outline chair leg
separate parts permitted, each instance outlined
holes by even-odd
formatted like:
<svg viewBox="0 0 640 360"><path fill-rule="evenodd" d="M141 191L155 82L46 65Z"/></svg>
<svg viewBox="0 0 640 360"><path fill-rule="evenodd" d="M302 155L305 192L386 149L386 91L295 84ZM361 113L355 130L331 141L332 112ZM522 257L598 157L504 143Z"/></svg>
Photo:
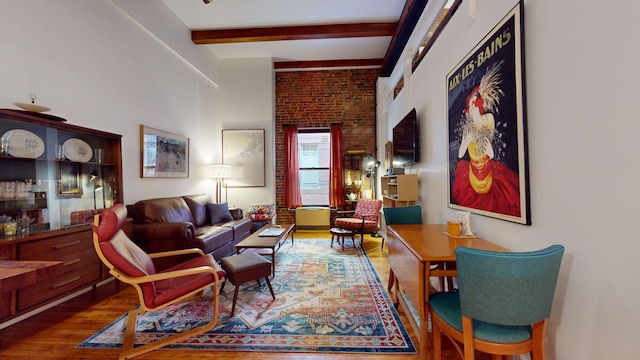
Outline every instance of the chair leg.
<svg viewBox="0 0 640 360"><path fill-rule="evenodd" d="M234 295L233 300L231 314L230 316L234 316L235 308L236 306L237 298L239 290L240 284L236 284L238 285L235 285Z"/></svg>
<svg viewBox="0 0 640 360"><path fill-rule="evenodd" d="M137 324L137 317L139 312L139 308L135 308L130 310L128 314L127 324L122 349L123 353L128 351L133 348L136 328Z"/></svg>
<svg viewBox="0 0 640 360"><path fill-rule="evenodd" d="M142 311L138 308L129 312L129 318L124 340L122 351L119 355L119 359L130 359L179 341L190 338L192 336L204 333L214 328L217 322L219 314L219 302L218 289L215 289L220 286L217 282L212 290L215 295L211 306L214 310L213 316L209 322L205 324L180 333L175 334L147 344L136 347L133 347L133 342L135 335L135 325L137 322L137 315ZM131 337L128 342L127 337ZM132 335L128 335L130 331Z"/></svg>
<svg viewBox="0 0 640 360"><path fill-rule="evenodd" d="M434 359L437 360L441 360L442 358L441 345L441 335L440 330L433 320L432 321L432 331L433 337Z"/></svg>
<svg viewBox="0 0 640 360"><path fill-rule="evenodd" d="M268 277L265 277L265 279L271 294L273 299L275 300L275 296L274 292L272 288L272 286Z"/></svg>
<svg viewBox="0 0 640 360"><path fill-rule="evenodd" d="M532 343L531 360L545 360L544 344L544 340L546 329L547 320L542 321L534 324L533 327L532 339Z"/></svg>

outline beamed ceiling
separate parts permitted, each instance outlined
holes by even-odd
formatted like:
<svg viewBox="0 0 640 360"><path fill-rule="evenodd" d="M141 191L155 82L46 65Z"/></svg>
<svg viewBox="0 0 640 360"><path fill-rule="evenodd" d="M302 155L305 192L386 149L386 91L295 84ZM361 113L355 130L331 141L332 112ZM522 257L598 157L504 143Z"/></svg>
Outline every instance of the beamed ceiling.
<svg viewBox="0 0 640 360"><path fill-rule="evenodd" d="M283 0L213 0L209 5L200 0L163 0L167 5L191 31L191 38L195 44L208 46L218 58L273 57L275 70L345 67L359 67L380 68L380 76L389 76L398 61L409 38L428 1L424 0L330 0L319 1Z"/></svg>

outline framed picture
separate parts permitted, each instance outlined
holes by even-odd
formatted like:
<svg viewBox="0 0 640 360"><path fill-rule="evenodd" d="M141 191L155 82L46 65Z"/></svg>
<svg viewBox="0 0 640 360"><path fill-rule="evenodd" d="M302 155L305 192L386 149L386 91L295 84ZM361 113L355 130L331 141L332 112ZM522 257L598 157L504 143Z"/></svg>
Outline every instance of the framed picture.
<svg viewBox="0 0 640 360"><path fill-rule="evenodd" d="M140 130L141 166L141 178L189 178L189 139L186 137L151 128L141 124Z"/></svg>
<svg viewBox="0 0 640 360"><path fill-rule="evenodd" d="M222 155L224 164L231 165L231 177L226 180L227 187L261 187L265 186L265 147L264 143L265 133L265 129L235 130L228 130L222 129L222 140L223 146Z"/></svg>
<svg viewBox="0 0 640 360"><path fill-rule="evenodd" d="M385 173L389 168L393 167L392 166L393 146L392 142L388 140L385 144L385 150L384 169Z"/></svg>
<svg viewBox="0 0 640 360"><path fill-rule="evenodd" d="M83 193L82 189L81 172L81 163L69 162L62 161L58 163L58 197L81 197Z"/></svg>
<svg viewBox="0 0 640 360"><path fill-rule="evenodd" d="M523 6L518 3L453 69L446 77L447 93L449 155L448 187L449 207L527 225L531 224L530 216L524 84L523 43Z"/></svg>

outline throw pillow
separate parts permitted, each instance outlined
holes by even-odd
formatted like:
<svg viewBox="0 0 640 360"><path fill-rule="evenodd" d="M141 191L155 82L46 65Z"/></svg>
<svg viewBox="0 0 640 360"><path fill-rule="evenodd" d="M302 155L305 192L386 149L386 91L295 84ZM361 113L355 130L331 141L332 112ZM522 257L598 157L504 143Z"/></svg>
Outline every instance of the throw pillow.
<svg viewBox="0 0 640 360"><path fill-rule="evenodd" d="M228 203L227 202L223 203L206 203L209 210L212 224L220 223L221 222L230 221L234 220L232 215L228 208Z"/></svg>

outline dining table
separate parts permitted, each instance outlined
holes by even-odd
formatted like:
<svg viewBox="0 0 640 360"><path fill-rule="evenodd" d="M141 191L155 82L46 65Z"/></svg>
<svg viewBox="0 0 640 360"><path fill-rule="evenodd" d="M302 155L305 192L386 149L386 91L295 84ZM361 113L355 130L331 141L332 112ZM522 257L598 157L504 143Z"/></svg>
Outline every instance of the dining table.
<svg viewBox="0 0 640 360"><path fill-rule="evenodd" d="M0 293L9 292L35 284L38 282L49 279L53 277L62 275L64 271L64 265L62 261L33 261L11 260L0 260Z"/></svg>
<svg viewBox="0 0 640 360"><path fill-rule="evenodd" d="M429 330L428 321L428 310L429 292L435 288L430 285L430 277L455 277L457 274L455 266L443 268L440 266L432 269L431 265L446 263L456 263L455 248L461 246L484 250L506 252L510 250L479 237L466 235L454 236L448 235L446 224L395 224L387 226L388 257L390 268L390 278L389 289L396 302L403 305L403 309L407 314L411 324L418 336L421 359L427 359L429 351L427 339Z"/></svg>

